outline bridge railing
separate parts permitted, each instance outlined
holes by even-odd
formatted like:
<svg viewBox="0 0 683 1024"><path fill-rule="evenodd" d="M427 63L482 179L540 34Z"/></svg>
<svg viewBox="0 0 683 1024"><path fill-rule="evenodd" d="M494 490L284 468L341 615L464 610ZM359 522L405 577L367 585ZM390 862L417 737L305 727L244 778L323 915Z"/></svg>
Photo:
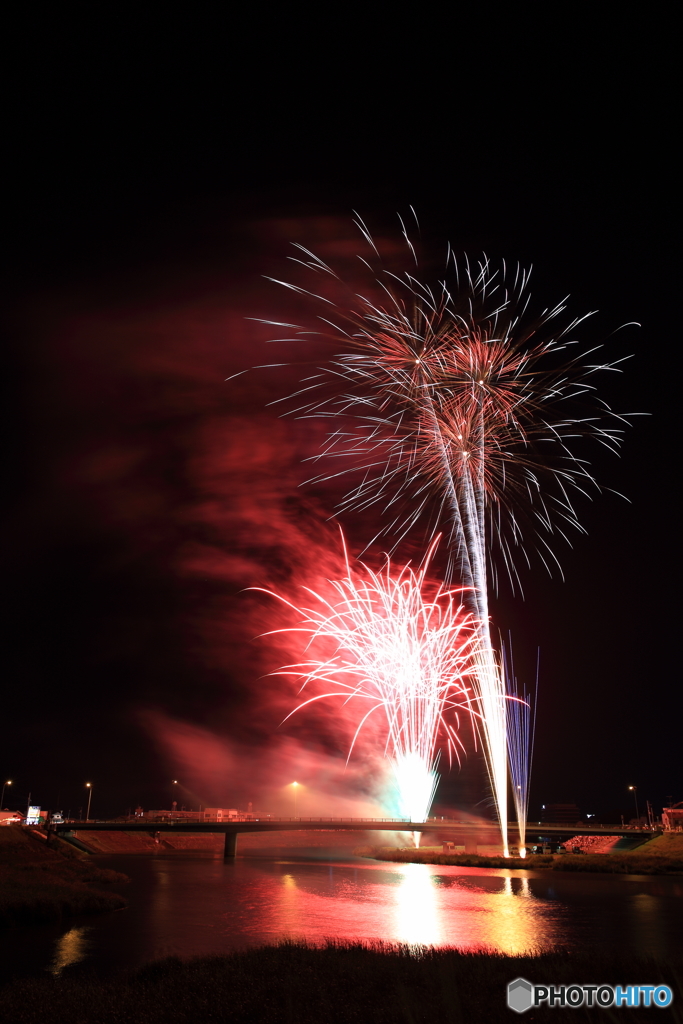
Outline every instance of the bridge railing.
<svg viewBox="0 0 683 1024"><path fill-rule="evenodd" d="M285 823L314 824L365 823L371 828L373 823L404 825L431 825L437 830L442 827L461 826L474 830L489 831L498 829L496 821L477 821L439 817L431 817L422 822L413 822L410 818L333 816L319 817L257 817L252 815L248 817L203 818L175 817L171 816L151 818L109 819L90 819L86 822L72 819L62 822L51 824L60 830L68 830L89 825L105 825L110 824L119 828L136 825L143 828L150 828L157 824L218 825L247 824L276 824ZM526 830L536 832L546 829L590 831L638 832L661 831L661 827L619 825L614 824L549 822L528 821ZM508 829L517 829L517 822L508 822Z"/></svg>
<svg viewBox="0 0 683 1024"><path fill-rule="evenodd" d="M110 825L120 830L128 828L151 829L158 825L209 826L298 824L303 825L326 825L363 824L371 831L373 825L396 825L398 831L407 831L406 826L432 827L436 830L456 826L473 830L489 831L499 829L496 822L476 822L442 817L436 818L432 817L421 822L413 821L409 818L332 816L320 817L263 817L197 818L160 816L153 818L110 819L90 819L86 822L72 819L58 823L51 823L51 826L59 830L76 830L96 826L101 828ZM511 822L509 828L516 827L516 823Z"/></svg>
<svg viewBox="0 0 683 1024"><path fill-rule="evenodd" d="M343 822L395 824L399 825L412 824L432 824L436 826L454 824L472 826L476 827L479 823L441 817L431 817L422 822L414 822L409 818L384 817L319 816L304 817L300 816L280 817L268 816L258 817L254 815L246 817L214 817L206 818L202 816L193 817L172 815L149 818L141 817L125 819L90 819L86 821L70 819L55 824L62 828L90 824L96 825L110 824L119 826L134 825L147 826L156 823L199 824L268 823L338 823ZM497 827L495 822L485 823L485 827Z"/></svg>
<svg viewBox="0 0 683 1024"><path fill-rule="evenodd" d="M555 828L569 830L576 828L582 831L593 829L602 831L606 830L627 831L661 831L661 827L656 826L639 826L610 823L603 824L597 823L585 823L549 822L527 821L526 827L529 829ZM510 822L509 826L516 826L516 822Z"/></svg>

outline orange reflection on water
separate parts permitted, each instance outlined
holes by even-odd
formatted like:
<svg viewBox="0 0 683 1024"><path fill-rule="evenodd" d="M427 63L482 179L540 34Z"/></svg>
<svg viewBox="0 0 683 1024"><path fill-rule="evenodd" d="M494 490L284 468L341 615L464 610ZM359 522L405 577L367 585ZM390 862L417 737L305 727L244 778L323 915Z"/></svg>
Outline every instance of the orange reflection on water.
<svg viewBox="0 0 683 1024"><path fill-rule="evenodd" d="M451 945L470 950L492 948L509 955L519 954L552 944L556 938L554 923L548 921L545 906L531 895L528 876L512 876L507 872L492 879L487 872L486 886L478 885L476 878L444 875L441 870L424 865L404 865L404 874L399 891L399 912L395 940L433 945Z"/></svg>
<svg viewBox="0 0 683 1024"><path fill-rule="evenodd" d="M64 969L81 961L87 956L89 945L87 935L92 929L86 926L72 928L60 937L56 942L53 957L48 969L53 976L59 977Z"/></svg>
<svg viewBox="0 0 683 1024"><path fill-rule="evenodd" d="M472 950L488 948L512 955L563 944L556 907L548 901L535 898L529 886L529 873L455 868L417 864L356 865L338 864L315 875L301 874L293 864L284 864L276 890L267 898L252 905L248 929L259 934L269 933L272 939L291 938L317 943L328 939L390 942L438 946L452 946Z"/></svg>
<svg viewBox="0 0 683 1024"><path fill-rule="evenodd" d="M309 928L308 915L314 909L310 894L299 888L294 873L288 870L281 874L280 883L274 894L274 898L267 910L270 919L281 937L292 939L303 939L308 941L308 932Z"/></svg>
<svg viewBox="0 0 683 1024"><path fill-rule="evenodd" d="M289 937L294 938L305 938L307 927L306 910L310 902L308 894L299 890L296 879L292 873L286 873L281 876L281 884L279 892L279 904L278 913L283 921L287 922Z"/></svg>
<svg viewBox="0 0 683 1024"><path fill-rule="evenodd" d="M521 876L508 874L504 877L502 889L492 897L480 924L480 943L510 955L517 955L538 950L552 944L556 936L548 933L554 932L554 924L547 921L543 905L531 895L528 875Z"/></svg>

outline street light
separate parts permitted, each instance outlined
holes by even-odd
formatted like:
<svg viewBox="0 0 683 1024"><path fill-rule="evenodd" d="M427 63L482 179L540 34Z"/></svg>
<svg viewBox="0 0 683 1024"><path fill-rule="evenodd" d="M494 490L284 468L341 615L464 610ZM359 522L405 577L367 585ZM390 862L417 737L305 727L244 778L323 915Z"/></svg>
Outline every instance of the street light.
<svg viewBox="0 0 683 1024"><path fill-rule="evenodd" d="M3 783L2 791L2 795L0 799L0 809L1 811L4 804L4 799L6 786L12 786L12 780L8 780Z"/></svg>
<svg viewBox="0 0 683 1024"><path fill-rule="evenodd" d="M89 819L91 802L92 794L92 788L93 790L92 783L88 782L84 785L89 789L88 798L88 802L86 814L86 824Z"/></svg>
<svg viewBox="0 0 683 1024"><path fill-rule="evenodd" d="M297 818L297 797L299 784L295 780L292 784L294 796L294 817Z"/></svg>
<svg viewBox="0 0 683 1024"><path fill-rule="evenodd" d="M637 787L632 785L628 787L630 791L633 791L634 798L636 811L636 818L639 822L639 813L637 797Z"/></svg>

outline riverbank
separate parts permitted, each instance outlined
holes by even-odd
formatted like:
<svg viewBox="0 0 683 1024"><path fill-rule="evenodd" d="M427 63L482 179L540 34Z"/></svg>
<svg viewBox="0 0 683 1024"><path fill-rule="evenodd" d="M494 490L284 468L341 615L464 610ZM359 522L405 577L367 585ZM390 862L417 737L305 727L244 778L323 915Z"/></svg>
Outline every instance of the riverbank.
<svg viewBox="0 0 683 1024"><path fill-rule="evenodd" d="M397 863L415 863L457 866L559 871L657 875L662 874L683 874L683 834L664 834L639 846L632 850L618 853L581 854L531 854L524 858L457 853L443 853L436 848L398 849L394 847L356 847L353 853L366 858Z"/></svg>
<svg viewBox="0 0 683 1024"><path fill-rule="evenodd" d="M51 1024L95 1021L99 1024L194 1024L198 1021L230 1020L232 1024L342 1024L396 1024L401 1021L436 1021L455 1024L487 1024L507 1017L506 990L509 982L520 976L536 984L667 984L674 989L674 1004L669 1008L667 1019L681 1022L683 1017L676 1002L683 973L683 956L664 963L642 958L569 954L565 951L512 957L483 952L465 953L456 950L374 944L331 943L321 949L292 943L220 956L189 959L167 958L107 981L92 977L27 980L13 983L0 992L5 1018L20 1024L43 1024L48 1006ZM575 1021L577 1011L570 1008L534 1009L533 1021ZM582 1009L581 1021L620 1019L629 1010ZM659 1010L640 1010L638 1016L659 1014Z"/></svg>
<svg viewBox="0 0 683 1024"><path fill-rule="evenodd" d="M120 909L126 905L126 900L118 894L107 891L105 887L127 881L127 877L119 872L101 869L92 864L88 858L53 836L49 846L39 832L13 825L0 828L0 927L9 927L17 925L54 923L75 915L99 913Z"/></svg>
<svg viewBox="0 0 683 1024"><path fill-rule="evenodd" d="M108 855L135 854L203 853L223 856L225 837L223 833L180 833L155 831L152 823L149 831L141 832L79 830L76 823L72 834L81 846L91 853ZM293 831L291 832L239 833L237 844L237 855L273 857L297 853L302 850L310 852L320 849L327 849L331 846L348 848L349 852L361 842L370 845L377 844L388 836L386 832L372 830L356 832L346 832L334 830Z"/></svg>

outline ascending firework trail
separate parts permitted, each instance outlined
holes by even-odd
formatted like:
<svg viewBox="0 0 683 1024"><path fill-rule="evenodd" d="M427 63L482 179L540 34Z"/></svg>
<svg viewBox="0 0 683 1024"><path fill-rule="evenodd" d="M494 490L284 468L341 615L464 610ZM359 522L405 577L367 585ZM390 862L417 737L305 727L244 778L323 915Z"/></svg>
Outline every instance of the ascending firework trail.
<svg viewBox="0 0 683 1024"><path fill-rule="evenodd" d="M519 832L519 852L521 857L526 857L526 831L529 796L529 786L533 748L538 688L538 660L536 676L536 690L533 700L528 692L520 693L514 672L511 640L508 651L503 650L503 670L506 676L508 757L511 785Z"/></svg>
<svg viewBox="0 0 683 1024"><path fill-rule="evenodd" d="M444 739L450 758L459 754L458 709L477 714L472 705L472 659L479 644L477 630L461 602L462 592L441 587L434 593L426 578L436 541L417 572L408 565L395 575L388 557L383 571L374 572L362 564L353 572L346 557L346 578L331 582L327 598L305 587L312 604L304 608L266 590L294 610L299 621L296 627L272 632L302 632L307 638L306 646L311 659L281 668L275 675L292 676L302 680L302 689L315 680L334 688L304 700L295 711L322 699L339 697L357 713L358 723L348 757L363 726L376 711L386 716L386 753L393 771L401 815L417 822L427 819L437 783L438 744Z"/></svg>
<svg viewBox="0 0 683 1024"><path fill-rule="evenodd" d="M585 317L557 327L566 308L561 302L533 322L527 318L529 274L517 265L510 274L504 263L495 270L485 257L474 269L466 259L460 265L449 249L446 271L453 279L428 288L408 272L400 276L378 267L367 298L354 294L346 307L294 285L285 285L322 303L319 335L335 346L334 352L303 380L290 414L330 419L333 425L320 456L339 458L337 467L315 478L317 482L350 473L355 478L337 511L379 506L384 516L379 533L395 535L397 544L422 521L429 537L444 523L449 549L448 577L456 574L467 589L470 610L478 622L479 644L475 685L481 736L504 843L507 850L506 692L503 674L490 634L488 573L497 587L499 562L514 588L520 588L517 563L536 552L549 570L556 561L551 542L571 527L581 530L571 496L597 486L586 461L571 452L571 439L588 434L613 451L618 447L625 420L597 402L592 416L582 415L582 402L594 395L593 375L617 365L586 361L600 346L571 358L575 343L568 335ZM335 298L342 283L325 262L299 246L303 265L331 280ZM362 220L356 222L376 262L380 255ZM310 338L310 330L296 326L296 341Z"/></svg>

